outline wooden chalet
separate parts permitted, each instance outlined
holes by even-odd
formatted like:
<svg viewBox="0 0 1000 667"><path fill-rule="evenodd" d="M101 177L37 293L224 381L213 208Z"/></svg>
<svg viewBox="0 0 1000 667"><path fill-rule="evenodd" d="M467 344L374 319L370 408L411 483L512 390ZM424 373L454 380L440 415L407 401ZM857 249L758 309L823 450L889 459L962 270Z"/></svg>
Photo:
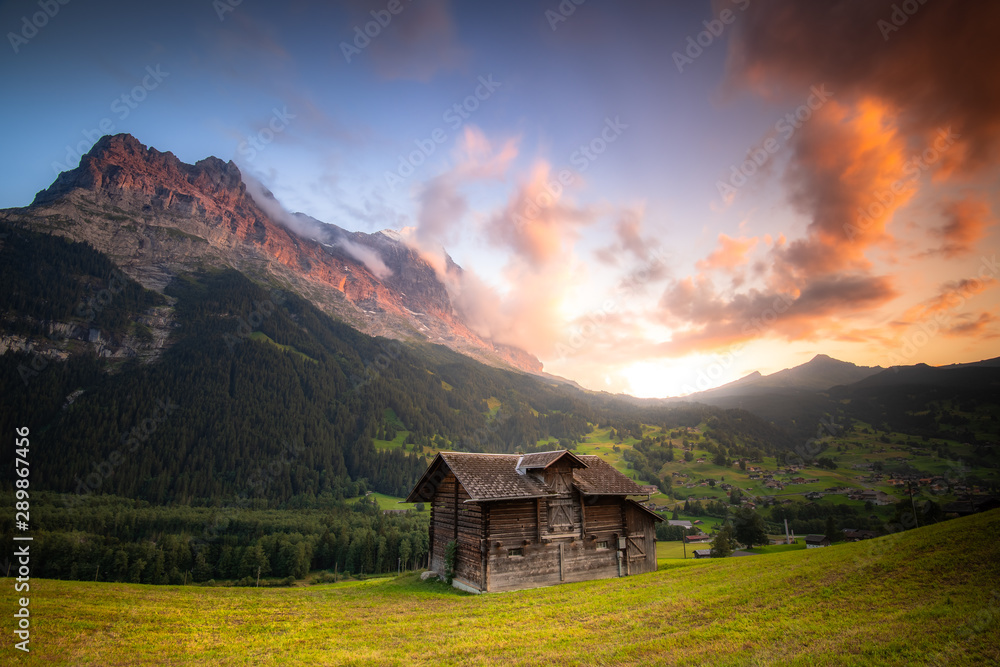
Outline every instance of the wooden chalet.
<svg viewBox="0 0 1000 667"><path fill-rule="evenodd" d="M454 586L476 592L515 590L555 584L656 571L655 524L663 519L628 497L647 494L634 482L595 455L576 455L565 450L522 455L440 452L404 502L430 503L430 570L445 573L445 551L449 541L456 541L457 551L454 567Z"/></svg>

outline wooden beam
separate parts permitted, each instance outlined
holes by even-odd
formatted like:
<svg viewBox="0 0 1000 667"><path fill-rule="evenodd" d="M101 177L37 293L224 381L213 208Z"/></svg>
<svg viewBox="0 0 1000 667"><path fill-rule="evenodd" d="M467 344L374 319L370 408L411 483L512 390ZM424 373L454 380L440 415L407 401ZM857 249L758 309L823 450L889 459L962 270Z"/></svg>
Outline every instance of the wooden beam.
<svg viewBox="0 0 1000 667"><path fill-rule="evenodd" d="M585 539L586 535L586 524L585 501L584 496L582 492L578 491L580 502L581 532L581 539Z"/></svg>
<svg viewBox="0 0 1000 667"><path fill-rule="evenodd" d="M539 543L541 542L542 528L540 503L541 499L536 497L535 501L536 517L536 538Z"/></svg>
<svg viewBox="0 0 1000 667"><path fill-rule="evenodd" d="M458 503L459 491L459 484L456 476L454 484L454 535L453 539L457 542L458 538L458 521L459 507Z"/></svg>
<svg viewBox="0 0 1000 667"><path fill-rule="evenodd" d="M480 535L481 553L482 583L482 591L488 591L488 572L489 550L489 504L484 504L481 508L481 531Z"/></svg>
<svg viewBox="0 0 1000 667"><path fill-rule="evenodd" d="M435 502L438 492L436 487L435 492L431 499L430 506L430 521L428 527L428 535L429 539L428 550L428 570L432 567L434 549L435 515Z"/></svg>

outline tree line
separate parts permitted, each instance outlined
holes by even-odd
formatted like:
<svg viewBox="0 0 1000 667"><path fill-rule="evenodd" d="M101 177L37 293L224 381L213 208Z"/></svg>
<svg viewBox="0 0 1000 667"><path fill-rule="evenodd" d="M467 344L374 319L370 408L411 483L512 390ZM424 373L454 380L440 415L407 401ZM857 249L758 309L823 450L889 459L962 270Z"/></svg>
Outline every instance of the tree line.
<svg viewBox="0 0 1000 667"><path fill-rule="evenodd" d="M356 576L416 568L426 561L428 549L428 513L383 514L374 500L361 499L350 505L342 501L324 510L269 510L230 506L200 507L162 506L111 496L96 496L71 509L62 506L58 498L46 493L33 503L32 575L45 578L154 584L180 584L227 580L244 585L255 584L258 578L299 579L318 569ZM9 517L3 520L3 531L8 538L13 534L13 521Z"/></svg>

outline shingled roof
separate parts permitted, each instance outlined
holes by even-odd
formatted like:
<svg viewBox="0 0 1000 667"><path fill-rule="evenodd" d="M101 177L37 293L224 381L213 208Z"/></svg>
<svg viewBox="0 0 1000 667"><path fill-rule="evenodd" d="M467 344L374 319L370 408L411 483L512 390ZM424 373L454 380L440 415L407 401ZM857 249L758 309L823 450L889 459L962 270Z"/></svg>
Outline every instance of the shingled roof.
<svg viewBox="0 0 1000 667"><path fill-rule="evenodd" d="M519 456L519 459L516 467L519 473L530 469L544 469L561 459L565 458L569 461L572 467L583 468L587 466L575 455L566 450L559 450L555 451L532 453Z"/></svg>
<svg viewBox="0 0 1000 667"><path fill-rule="evenodd" d="M544 497L552 495L541 481L530 475L524 474L526 470L545 468L564 456L568 457L576 468L573 472L574 486L586 495L646 495L638 485L597 456L589 455L576 455L561 449L561 451L522 455L441 452L436 456L404 502L425 502L431 499L446 467L455 475L473 502L508 499L526 499Z"/></svg>
<svg viewBox="0 0 1000 667"><path fill-rule="evenodd" d="M608 463L596 455L581 455L577 457L586 464L587 468L574 471L574 484L584 493L590 495L648 495L632 480L616 470Z"/></svg>

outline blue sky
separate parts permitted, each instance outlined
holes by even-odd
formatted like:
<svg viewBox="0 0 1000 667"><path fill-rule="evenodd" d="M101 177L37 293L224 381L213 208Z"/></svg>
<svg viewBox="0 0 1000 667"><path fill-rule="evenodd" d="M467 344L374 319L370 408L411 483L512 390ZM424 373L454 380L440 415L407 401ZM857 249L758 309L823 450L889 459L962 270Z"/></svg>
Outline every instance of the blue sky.
<svg viewBox="0 0 1000 667"><path fill-rule="evenodd" d="M995 10L952 12L946 20L928 5L892 24L891 3L851 3L833 19L812 8L790 9L777 2L446 2L442 0L317 2L26 2L0 5L0 74L5 94L0 207L24 206L103 132L130 132L142 142L192 163L209 155L231 160L270 188L285 207L352 230L399 229L432 260L444 246L471 278L448 285L477 330L535 353L549 370L594 388L648 395L671 395L801 363L821 352L866 365L968 361L997 355L998 305L989 258L996 248L996 83L997 54L984 30ZM909 157L930 149L939 130L954 125L959 136L911 177L902 175ZM854 234L858 208L902 180L887 209ZM927 51L947 54L922 68L913 55Z"/></svg>

